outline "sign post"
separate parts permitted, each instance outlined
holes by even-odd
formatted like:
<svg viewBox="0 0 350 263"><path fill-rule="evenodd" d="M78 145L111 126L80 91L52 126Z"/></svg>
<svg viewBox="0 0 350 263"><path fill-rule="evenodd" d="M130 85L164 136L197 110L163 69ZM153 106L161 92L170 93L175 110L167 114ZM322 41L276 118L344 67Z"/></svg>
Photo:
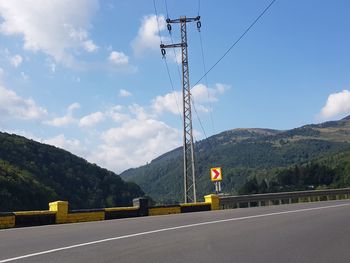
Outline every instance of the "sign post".
<svg viewBox="0 0 350 263"><path fill-rule="evenodd" d="M211 168L210 172L211 176L211 181L214 182L215 186L215 191L217 194L221 192L221 186L222 176L222 172L221 167L214 167L216 168Z"/></svg>

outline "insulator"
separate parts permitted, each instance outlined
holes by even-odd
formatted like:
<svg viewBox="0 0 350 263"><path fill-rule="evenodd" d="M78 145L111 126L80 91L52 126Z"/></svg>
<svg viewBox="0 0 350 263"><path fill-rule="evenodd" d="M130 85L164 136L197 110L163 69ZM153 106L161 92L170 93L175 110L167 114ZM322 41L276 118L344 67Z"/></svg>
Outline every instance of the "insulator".
<svg viewBox="0 0 350 263"><path fill-rule="evenodd" d="M161 53L163 57L164 58L166 54L166 51L163 47L161 50Z"/></svg>
<svg viewBox="0 0 350 263"><path fill-rule="evenodd" d="M197 28L199 32L201 27L201 22L199 21L197 21Z"/></svg>
<svg viewBox="0 0 350 263"><path fill-rule="evenodd" d="M171 32L172 28L171 24L168 23L167 26L168 31Z"/></svg>

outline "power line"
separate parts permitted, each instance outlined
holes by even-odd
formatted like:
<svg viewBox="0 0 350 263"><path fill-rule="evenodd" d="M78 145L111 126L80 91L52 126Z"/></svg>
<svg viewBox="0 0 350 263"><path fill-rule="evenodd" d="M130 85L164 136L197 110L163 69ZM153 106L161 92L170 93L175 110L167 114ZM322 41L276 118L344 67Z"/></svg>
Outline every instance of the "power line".
<svg viewBox="0 0 350 263"><path fill-rule="evenodd" d="M198 1L198 17L200 13L201 4L201 1L199 0Z"/></svg>
<svg viewBox="0 0 350 263"><path fill-rule="evenodd" d="M176 93L173 83L169 69L168 65L167 60L168 59L164 58L165 63L167 72L172 89L174 98L176 103L177 108L181 124L183 120L183 118L182 120L180 108L177 100Z"/></svg>
<svg viewBox="0 0 350 263"><path fill-rule="evenodd" d="M213 106L210 100L209 88L207 74L205 77L205 82L207 89L207 94L208 100L210 107L209 113L210 115L210 119L212 127L212 131L214 135L215 132L214 127L214 122L212 114L212 110ZM200 29L199 31L199 35L201 51L202 59L203 69L204 75L206 72L206 68L204 52L203 43Z"/></svg>
<svg viewBox="0 0 350 263"><path fill-rule="evenodd" d="M243 38L254 26L260 19L271 7L277 0L272 0L270 3L260 14L250 25L241 35L225 52L214 64L196 83L193 86L197 85L212 69L216 67L216 65L220 63L223 58L231 51L233 47L237 45Z"/></svg>
<svg viewBox="0 0 350 263"><path fill-rule="evenodd" d="M160 30L160 27L158 19L158 14L156 6L156 4L155 0L153 0L154 12L155 10L156 18L157 26L158 30L158 34L160 41L161 44L162 42Z"/></svg>
<svg viewBox="0 0 350 263"><path fill-rule="evenodd" d="M164 62L171 87L173 92L173 94L177 108L180 120L180 123L182 123L181 111L180 110L178 102L176 96L176 94L172 78L171 77L170 71L168 65L166 57L163 57L164 61ZM157 25L158 29L158 34L160 41L161 45L162 43L161 35L160 28L160 27L158 19L158 14L156 6L156 4L155 0L153 0L154 9L156 16ZM166 2L166 0L165 0L165 4Z"/></svg>
<svg viewBox="0 0 350 263"><path fill-rule="evenodd" d="M168 9L167 0L164 0L166 9L167 17L168 18L169 18L169 14Z"/></svg>

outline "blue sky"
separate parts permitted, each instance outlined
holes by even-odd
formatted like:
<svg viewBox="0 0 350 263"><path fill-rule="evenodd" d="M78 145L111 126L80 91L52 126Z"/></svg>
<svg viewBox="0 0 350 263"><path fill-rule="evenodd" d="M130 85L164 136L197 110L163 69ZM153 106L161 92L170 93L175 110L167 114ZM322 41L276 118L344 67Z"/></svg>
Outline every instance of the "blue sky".
<svg viewBox="0 0 350 263"><path fill-rule="evenodd" d="M119 173L125 169L145 164L159 155L180 145L182 141L181 117L178 110L181 106L181 89L176 60L173 51L167 50L167 60L174 85L174 91L170 85L164 62L161 57L155 12L152 0L122 1L104 0L47 1L31 0L0 1L0 130L21 135L68 150L90 161ZM268 12L233 50L192 91L198 115L208 136L230 129L255 127L281 129L288 129L311 123L316 123L340 118L350 114L350 35L349 0L321 0L295 1L277 0ZM196 16L200 12L202 24L201 33L207 70L211 67L270 2L266 0L235 0L229 1L167 0L168 12L171 19L181 15ZM190 81L193 85L202 77L203 71L199 34L194 24L188 24ZM165 1L156 0L161 35L165 43L171 43L164 21L167 16ZM195 140L204 139L204 134L194 113ZM179 28L173 24L173 37L177 42L179 35Z"/></svg>

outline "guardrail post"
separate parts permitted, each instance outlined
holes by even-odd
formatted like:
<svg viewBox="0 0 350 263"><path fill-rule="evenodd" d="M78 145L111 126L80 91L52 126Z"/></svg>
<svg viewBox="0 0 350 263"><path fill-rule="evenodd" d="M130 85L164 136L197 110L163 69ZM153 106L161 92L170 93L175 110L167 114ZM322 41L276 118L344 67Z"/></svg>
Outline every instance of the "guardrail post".
<svg viewBox="0 0 350 263"><path fill-rule="evenodd" d="M56 212L56 223L58 224L62 223L66 223L68 214L68 202L66 201L55 201L57 202L53 202L49 203L49 210L52 211Z"/></svg>
<svg viewBox="0 0 350 263"><path fill-rule="evenodd" d="M213 194L209 194L211 195L206 195L204 198L206 203L210 203L211 205L211 210L219 210L220 208L220 201L218 196Z"/></svg>
<svg viewBox="0 0 350 263"><path fill-rule="evenodd" d="M137 198L133 199L133 206L135 207L139 207L139 216L148 216L149 214L149 201L148 199L143 197L144 198Z"/></svg>

